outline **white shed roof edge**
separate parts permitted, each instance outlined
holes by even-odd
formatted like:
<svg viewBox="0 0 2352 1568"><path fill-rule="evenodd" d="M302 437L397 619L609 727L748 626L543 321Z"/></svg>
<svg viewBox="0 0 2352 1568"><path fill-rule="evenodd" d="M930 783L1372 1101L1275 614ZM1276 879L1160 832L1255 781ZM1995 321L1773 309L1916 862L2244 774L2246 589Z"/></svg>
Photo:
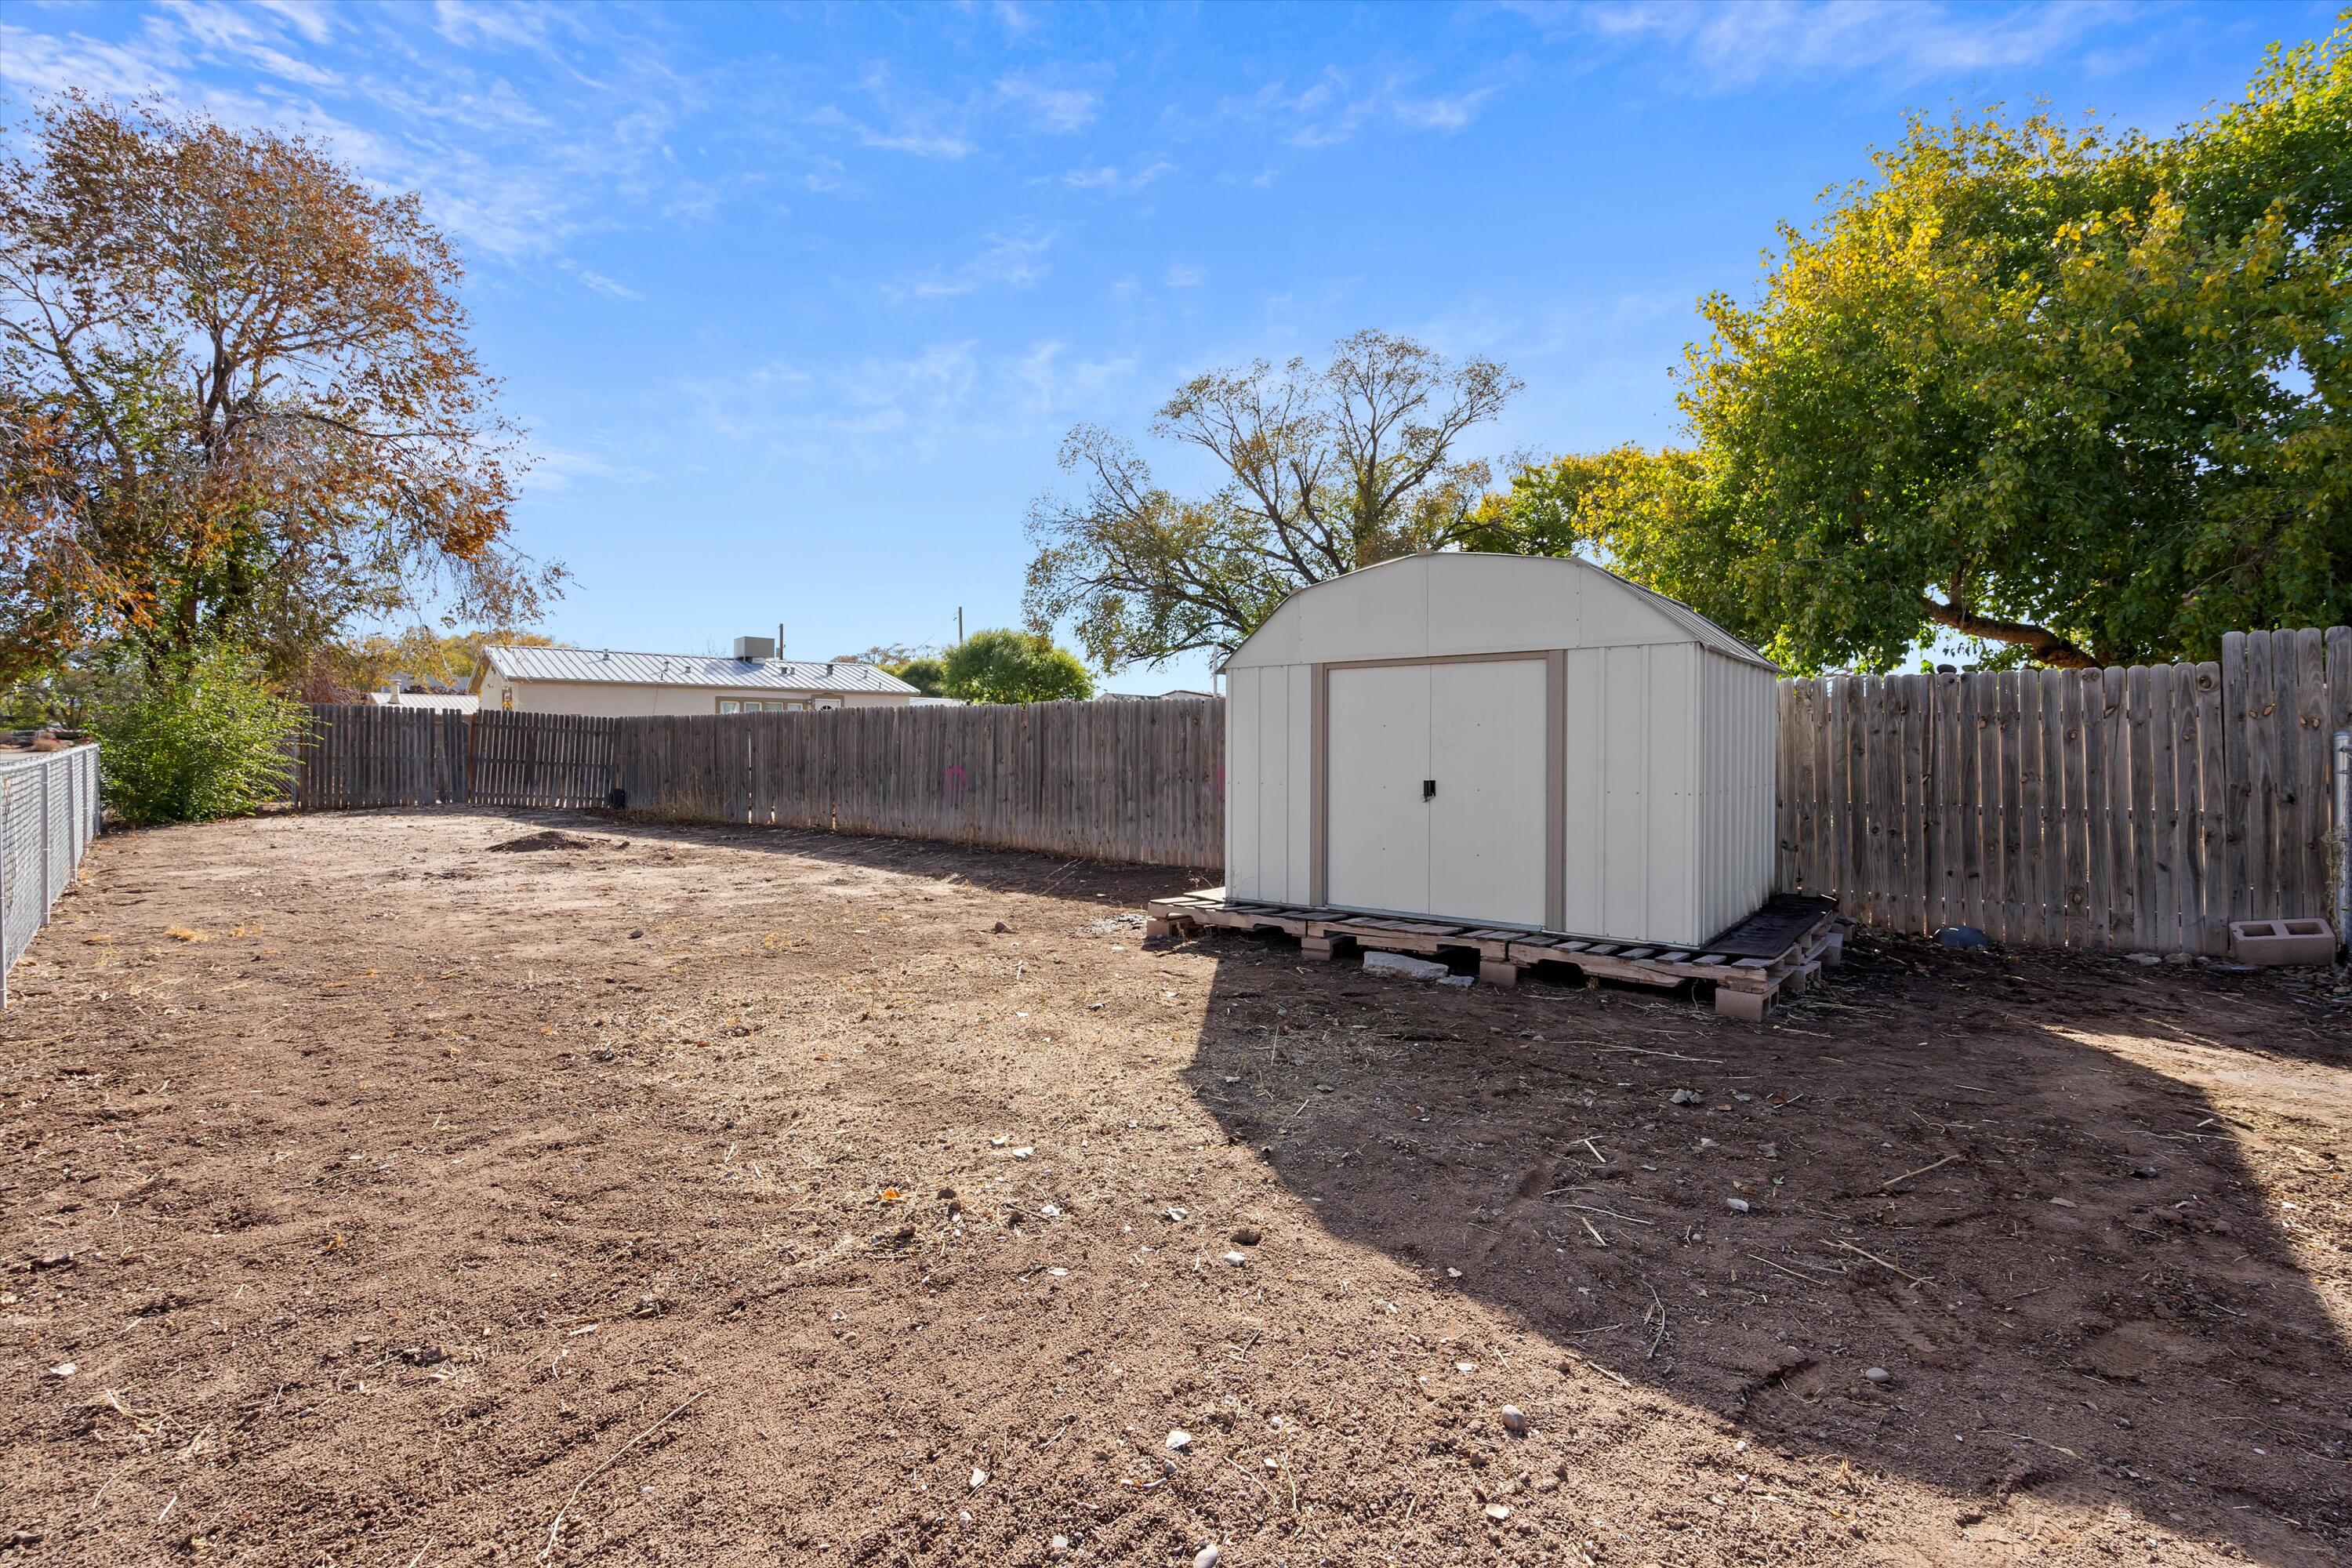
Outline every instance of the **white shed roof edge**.
<svg viewBox="0 0 2352 1568"><path fill-rule="evenodd" d="M1567 563L1597 574L1651 603L1670 620L1690 633L1695 641L1727 657L1778 673L1780 668L1756 649L1690 607L1580 556L1517 556L1502 552L1449 551L1402 555L1295 590L1261 624L1261 629L1294 600L1321 589L1393 566L1452 558L1480 557L1487 559ZM1216 666L1221 673L1230 668L1258 634L1255 630Z"/></svg>

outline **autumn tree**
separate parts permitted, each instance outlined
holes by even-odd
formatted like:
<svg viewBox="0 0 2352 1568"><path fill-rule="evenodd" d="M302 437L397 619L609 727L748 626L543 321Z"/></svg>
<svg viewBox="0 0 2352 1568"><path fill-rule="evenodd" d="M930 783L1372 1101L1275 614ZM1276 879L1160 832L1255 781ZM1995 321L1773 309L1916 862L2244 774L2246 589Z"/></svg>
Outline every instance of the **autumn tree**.
<svg viewBox="0 0 2352 1568"><path fill-rule="evenodd" d="M412 195L376 195L308 140L68 96L40 110L19 153L0 159L0 681L116 639L156 668L220 639L258 648L282 679L353 620L437 604L453 616L484 625L529 621L561 574L528 563L510 542L516 433L493 409L494 390L467 342L457 258Z"/></svg>
<svg viewBox="0 0 2352 1568"><path fill-rule="evenodd" d="M1458 542L1492 475L1486 464L1456 452L1466 431L1496 416L1520 385L1499 363L1475 357L1454 363L1412 340L1367 330L1340 341L1319 370L1296 358L1278 370L1263 362L1196 376L1159 409L1151 434L1208 455L1227 477L1210 495L1184 499L1157 485L1144 458L1121 437L1093 425L1076 427L1064 441L1058 461L1083 487L1077 497L1043 496L1032 506L1028 531L1038 551L1029 569L1024 610L1037 630L1068 622L1091 661L1104 669L1160 662L1192 650L1230 651L1293 590L1406 552Z"/></svg>
<svg viewBox="0 0 2352 1568"><path fill-rule="evenodd" d="M1094 681L1081 660L1041 634L1013 629L978 631L948 651L941 659L941 693L977 703L1012 703L1088 699L1094 694Z"/></svg>
<svg viewBox="0 0 2352 1568"><path fill-rule="evenodd" d="M1939 632L1971 639L1994 661L2072 666L2213 657L2223 631L2352 620L2352 33L2273 55L2242 102L2165 139L1990 116L1913 125L1810 234L1785 228L1760 299L1745 307L1720 294L1701 301L1712 334L1689 351L1681 397L1691 449L1578 457L1528 468L1483 513L1487 540L1530 549L1583 548L1628 575L1692 604L1794 668L1888 667Z"/></svg>

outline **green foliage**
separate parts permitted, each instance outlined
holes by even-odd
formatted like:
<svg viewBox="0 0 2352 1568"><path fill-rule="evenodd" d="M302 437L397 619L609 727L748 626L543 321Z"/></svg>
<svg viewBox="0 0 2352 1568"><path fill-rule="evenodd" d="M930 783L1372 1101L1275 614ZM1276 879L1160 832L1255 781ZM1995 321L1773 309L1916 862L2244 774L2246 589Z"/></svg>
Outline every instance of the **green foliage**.
<svg viewBox="0 0 2352 1568"><path fill-rule="evenodd" d="M98 713L104 800L116 816L134 825L209 820L247 814L282 793L291 777L290 744L304 717L300 705L272 691L257 655L232 646L215 644L134 676L103 702Z"/></svg>
<svg viewBox="0 0 2352 1568"><path fill-rule="evenodd" d="M887 672L915 687L922 695L935 697L945 695L946 669L942 660L935 657L924 656L885 666Z"/></svg>
<svg viewBox="0 0 2352 1568"><path fill-rule="evenodd" d="M1094 693L1094 681L1081 660L1041 634L1010 629L979 631L948 652L942 661L942 694L973 702L1007 703L1089 699Z"/></svg>
<svg viewBox="0 0 2352 1568"><path fill-rule="evenodd" d="M1784 228L1760 300L1746 308L1719 294L1700 302L1712 335L1688 351L1680 401L1696 449L1573 458L1524 472L1484 516L1502 548L1583 548L1618 571L1691 604L1798 670L1848 664L1885 669L1939 630L2058 666L2213 657L2223 631L2352 620L2352 30L2317 46L2272 54L2242 101L2165 140L1990 116L1938 126L1917 121L1811 234Z"/></svg>

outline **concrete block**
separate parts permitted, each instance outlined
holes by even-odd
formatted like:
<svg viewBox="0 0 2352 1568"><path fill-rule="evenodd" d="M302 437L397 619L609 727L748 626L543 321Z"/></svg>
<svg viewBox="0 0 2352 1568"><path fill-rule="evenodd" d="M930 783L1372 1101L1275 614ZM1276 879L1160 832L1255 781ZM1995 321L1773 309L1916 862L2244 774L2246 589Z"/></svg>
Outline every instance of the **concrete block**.
<svg viewBox="0 0 2352 1568"><path fill-rule="evenodd" d="M1386 951L1371 951L1365 953L1362 967L1367 973L1426 981L1436 981L1451 973L1444 963Z"/></svg>
<svg viewBox="0 0 2352 1568"><path fill-rule="evenodd" d="M2302 964L2323 965L2332 963L2337 944L2335 931L2326 921L2317 918L2234 921L2230 925L2231 955L2239 963L2259 965Z"/></svg>
<svg viewBox="0 0 2352 1568"><path fill-rule="evenodd" d="M1749 1022L1762 1023L1766 1016L1769 998L1761 992L1739 991L1718 984L1715 994L1715 1009L1719 1015Z"/></svg>
<svg viewBox="0 0 2352 1568"><path fill-rule="evenodd" d="M1479 964L1477 977L1482 983L1500 986L1515 986L1518 978L1518 966L1508 963L1483 959Z"/></svg>

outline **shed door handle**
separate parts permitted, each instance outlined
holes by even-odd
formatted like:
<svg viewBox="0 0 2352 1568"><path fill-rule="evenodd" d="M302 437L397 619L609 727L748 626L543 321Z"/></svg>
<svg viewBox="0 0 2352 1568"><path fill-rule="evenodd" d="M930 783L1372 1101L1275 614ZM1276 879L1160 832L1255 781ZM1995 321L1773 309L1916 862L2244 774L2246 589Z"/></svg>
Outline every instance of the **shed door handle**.
<svg viewBox="0 0 2352 1568"><path fill-rule="evenodd" d="M1422 797L1425 802L1434 797L1436 787L1436 782L1433 779L1423 779L1422 786Z"/></svg>

